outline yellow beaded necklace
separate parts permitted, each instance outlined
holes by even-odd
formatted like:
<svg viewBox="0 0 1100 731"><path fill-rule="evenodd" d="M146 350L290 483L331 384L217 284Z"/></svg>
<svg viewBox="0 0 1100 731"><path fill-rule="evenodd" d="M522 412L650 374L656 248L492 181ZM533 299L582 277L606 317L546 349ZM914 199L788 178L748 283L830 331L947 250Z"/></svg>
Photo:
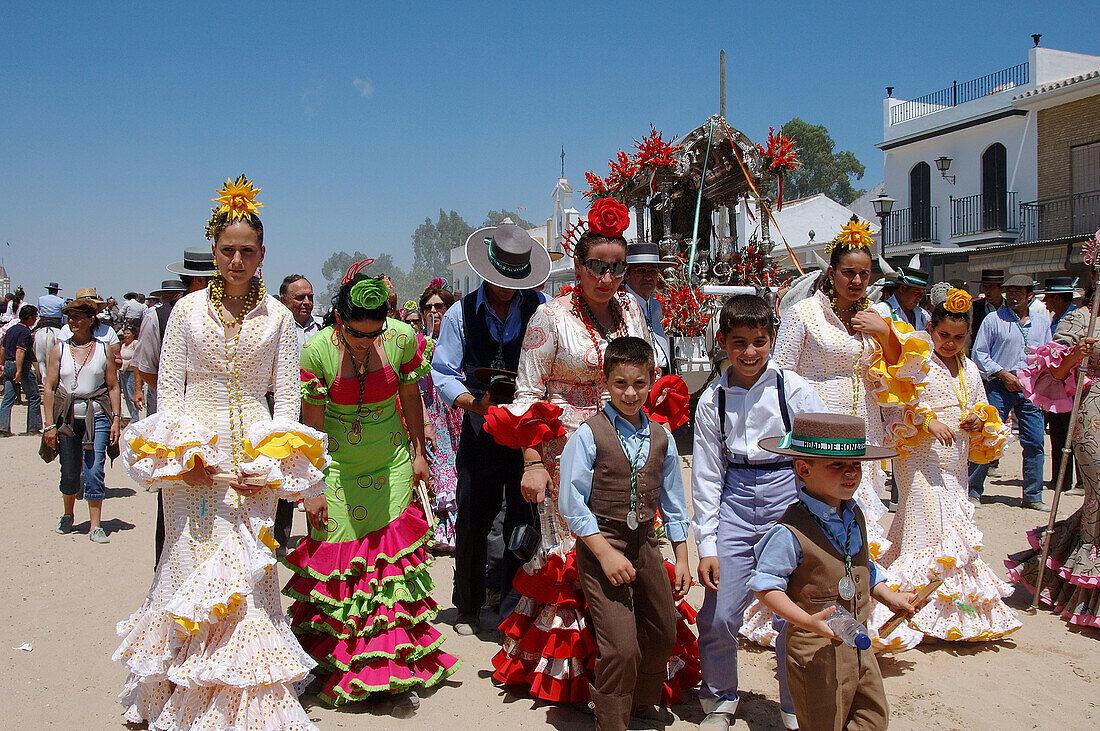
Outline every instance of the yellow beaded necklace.
<svg viewBox="0 0 1100 731"><path fill-rule="evenodd" d="M226 298L223 278L217 276L211 284L210 296L211 302L226 328L236 323L240 326L234 335L225 337L225 350L227 381L227 389L229 400L229 419L232 436L231 451L235 472L239 474L244 457L243 394L241 372L237 362L237 354L244 327L244 319L262 300L265 295L265 288L262 279L254 278L245 297L244 305L236 317L225 315L223 309L223 302Z"/></svg>

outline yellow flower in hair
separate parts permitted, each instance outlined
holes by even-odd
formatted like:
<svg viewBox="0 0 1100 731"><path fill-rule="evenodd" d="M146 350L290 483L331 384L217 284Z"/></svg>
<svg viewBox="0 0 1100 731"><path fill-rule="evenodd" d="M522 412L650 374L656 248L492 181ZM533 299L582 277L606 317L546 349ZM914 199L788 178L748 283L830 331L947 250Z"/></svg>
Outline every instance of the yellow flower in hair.
<svg viewBox="0 0 1100 731"><path fill-rule="evenodd" d="M853 215L849 223L843 226L839 234L825 246L825 252L829 254L838 247L852 249L865 248L872 249L874 243L870 231L869 224L859 221L857 217Z"/></svg>
<svg viewBox="0 0 1100 731"><path fill-rule="evenodd" d="M215 213L225 213L230 221L246 218L251 214L258 214L258 209L265 204L255 201L257 193L262 189L253 187L252 181L248 179L242 174L234 181L227 179L225 186L217 191L218 197L211 200L219 205Z"/></svg>
<svg viewBox="0 0 1100 731"><path fill-rule="evenodd" d="M945 309L950 312L957 314L967 313L971 309L972 299L971 295L963 289L953 288L948 293L944 305Z"/></svg>

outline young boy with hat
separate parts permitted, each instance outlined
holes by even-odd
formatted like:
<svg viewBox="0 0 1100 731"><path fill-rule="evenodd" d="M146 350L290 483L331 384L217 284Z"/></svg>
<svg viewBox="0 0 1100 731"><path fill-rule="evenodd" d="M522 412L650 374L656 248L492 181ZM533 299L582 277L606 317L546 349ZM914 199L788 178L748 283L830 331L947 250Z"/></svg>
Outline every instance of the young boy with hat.
<svg viewBox="0 0 1100 731"><path fill-rule="evenodd" d="M706 592L698 618L702 681L699 697L707 716L706 727L721 729L731 725L738 706L738 635L751 594L746 584L755 562L753 547L773 526L788 505L797 499L797 485L790 460L778 460L757 446L760 439L787 434L792 414L826 411L826 406L810 383L796 373L779 369L769 360L775 337L774 312L765 300L755 295L739 295L728 298L720 311L717 341L730 361L720 380L703 391L696 409L692 468L693 528L699 551L698 577ZM796 727L781 658L778 672L783 722L789 728Z"/></svg>
<svg viewBox="0 0 1100 731"><path fill-rule="evenodd" d="M789 623L784 629L787 678L799 726L804 731L815 729L886 729L889 710L875 653L846 645L826 623L836 603L863 624L869 617L871 596L893 610L913 615L912 594L895 592L886 585L884 572L869 558L865 520L853 497L862 477L861 462L896 457L896 451L866 445L865 422L857 417L827 413L796 415L788 435L760 440L760 448L792 459L800 485L799 498L757 546L757 564L748 583L760 601Z"/></svg>
<svg viewBox="0 0 1100 731"><path fill-rule="evenodd" d="M673 593L654 529L654 517L659 508L675 553L675 601L684 598L690 585L686 540L688 523L685 495L675 443L664 427L649 420L642 410L654 381L654 349L643 339L629 336L611 340L604 353L603 370L610 403L574 431L562 452L559 509L570 530L578 536L577 559L580 581L591 617L598 648L592 693L598 730L607 731L626 729L631 716L665 721L656 707L676 640L676 613Z"/></svg>

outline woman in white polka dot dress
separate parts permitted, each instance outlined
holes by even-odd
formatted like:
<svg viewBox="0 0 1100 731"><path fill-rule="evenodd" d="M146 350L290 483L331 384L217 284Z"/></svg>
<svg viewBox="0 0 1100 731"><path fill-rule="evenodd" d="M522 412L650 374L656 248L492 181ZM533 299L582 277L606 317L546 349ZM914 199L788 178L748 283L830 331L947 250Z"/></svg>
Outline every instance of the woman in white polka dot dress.
<svg viewBox="0 0 1100 731"><path fill-rule="evenodd" d="M965 292L954 288L934 309L928 333L916 333L933 344L929 375L915 402L893 411L886 425L887 441L900 452L893 464L901 500L888 535L891 545L877 560L889 573L888 585L896 591L918 591L935 577L944 581L930 602L905 624L885 638L872 638L878 649L898 650L914 648L926 635L949 641L980 641L997 639L1021 627L1017 616L1002 600L1013 592L979 556L983 536L973 519L974 508L967 499L968 462L987 463L999 457L1009 431L994 408L988 404L977 365L963 354L968 332L971 297ZM893 613L876 603L869 625L874 629L882 625Z"/></svg>
<svg viewBox="0 0 1100 731"><path fill-rule="evenodd" d="M295 639L281 611L271 526L277 498L293 499L316 496L323 491L322 471L328 462L325 434L299 424L299 362L296 326L289 311L264 291L262 280L254 276L264 254L262 225L256 213L255 190L242 176L224 188L207 229L220 275L208 288L186 296L177 303L166 326L158 377L159 413L126 428L124 458L131 477L164 496L166 546L145 603L117 627L122 642L113 656L130 670L121 698L127 722L147 722L150 729L314 729L290 685L306 677L314 664ZM274 416L268 412L264 396L273 387L275 398Z"/></svg>

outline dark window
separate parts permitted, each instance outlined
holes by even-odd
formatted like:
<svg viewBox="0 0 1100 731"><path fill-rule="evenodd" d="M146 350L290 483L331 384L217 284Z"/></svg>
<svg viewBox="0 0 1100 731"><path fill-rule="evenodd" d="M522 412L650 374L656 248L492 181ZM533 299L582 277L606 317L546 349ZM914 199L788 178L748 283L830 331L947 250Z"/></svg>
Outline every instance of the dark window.
<svg viewBox="0 0 1100 731"><path fill-rule="evenodd" d="M911 209L910 228L910 240L916 242L924 242L931 241L932 227L931 214L930 177L930 166L924 162L920 162L910 170L910 205Z"/></svg>
<svg viewBox="0 0 1100 731"><path fill-rule="evenodd" d="M994 143L982 154L982 222L984 231L1007 231L1007 192L1006 147L999 143Z"/></svg>

